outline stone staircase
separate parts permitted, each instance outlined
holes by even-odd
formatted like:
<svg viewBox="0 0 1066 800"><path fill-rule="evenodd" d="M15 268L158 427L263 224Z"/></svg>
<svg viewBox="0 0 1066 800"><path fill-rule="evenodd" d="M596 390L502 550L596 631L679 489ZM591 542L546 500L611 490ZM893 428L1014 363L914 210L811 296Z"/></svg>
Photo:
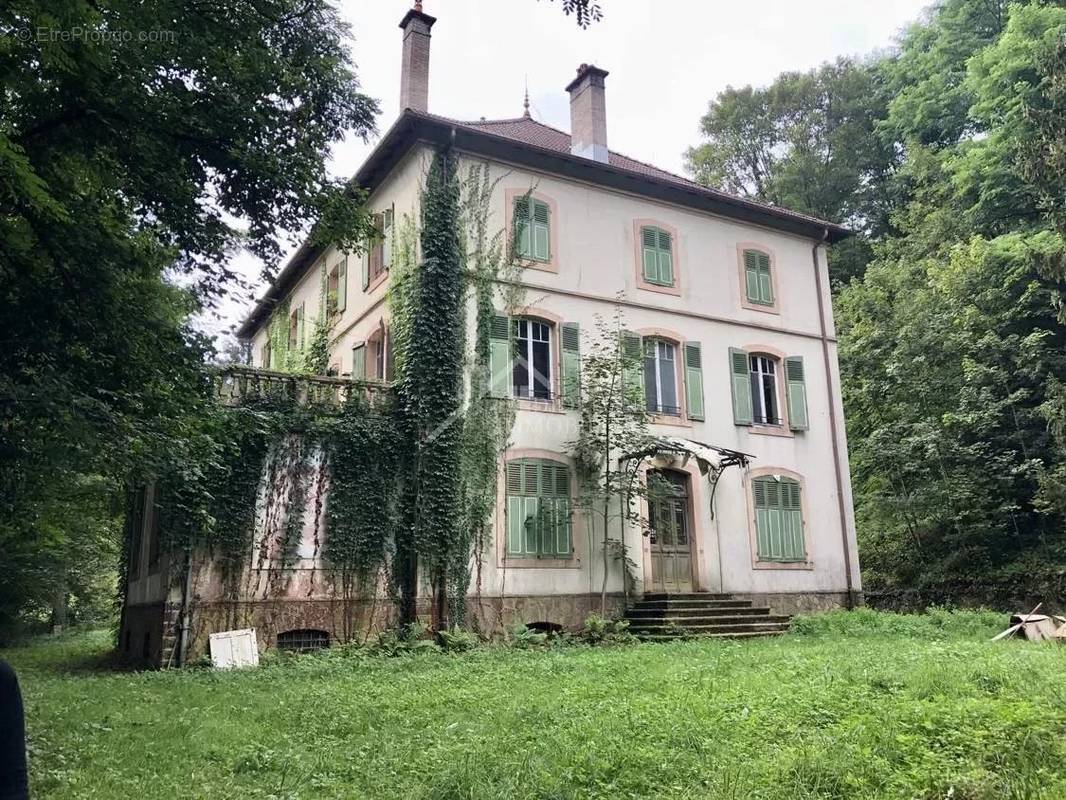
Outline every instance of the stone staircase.
<svg viewBox="0 0 1066 800"><path fill-rule="evenodd" d="M773 635L787 632L790 622L790 616L772 614L770 607L755 607L750 600L737 599L728 594L692 593L647 593L627 610L625 617L630 622L630 631L645 641L663 641L691 636L727 638L742 638Z"/></svg>

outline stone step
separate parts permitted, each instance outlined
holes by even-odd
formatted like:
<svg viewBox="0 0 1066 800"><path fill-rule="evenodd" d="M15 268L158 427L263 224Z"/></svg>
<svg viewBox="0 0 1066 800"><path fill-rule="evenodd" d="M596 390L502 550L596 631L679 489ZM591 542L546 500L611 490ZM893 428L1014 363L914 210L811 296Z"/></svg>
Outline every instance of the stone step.
<svg viewBox="0 0 1066 800"><path fill-rule="evenodd" d="M791 621L789 617L780 615L760 615L758 616L718 616L627 618L630 628L659 627L678 625L688 628L719 625L742 624L762 625L769 624L787 624Z"/></svg>
<svg viewBox="0 0 1066 800"><path fill-rule="evenodd" d="M692 630L738 625L757 627L789 625L790 617L778 615L759 617L746 617L738 616L691 618L658 618L634 620L630 620L629 630L649 630L677 626Z"/></svg>
<svg viewBox="0 0 1066 800"><path fill-rule="evenodd" d="M662 616L690 616L713 615L717 614L762 615L770 613L770 608L765 606L756 607L752 606L721 606L705 604L701 605L634 606L627 611L627 616L651 617Z"/></svg>
<svg viewBox="0 0 1066 800"><path fill-rule="evenodd" d="M707 600L734 600L733 596L728 594L716 594L704 592L675 593L657 592L645 592L642 597L644 601L655 600L682 600L686 599Z"/></svg>
<svg viewBox="0 0 1066 800"><path fill-rule="evenodd" d="M764 631L736 632L699 634L697 638L707 638L740 639L771 636L776 636L785 633L787 629L782 630ZM681 635L669 634L636 634L641 641L650 642L663 642L674 641L682 637Z"/></svg>
<svg viewBox="0 0 1066 800"><path fill-rule="evenodd" d="M666 600L642 600L632 603L633 608L663 608L686 607L703 607L740 608L752 606L752 600L738 600L734 599L722 600L680 599L670 599Z"/></svg>

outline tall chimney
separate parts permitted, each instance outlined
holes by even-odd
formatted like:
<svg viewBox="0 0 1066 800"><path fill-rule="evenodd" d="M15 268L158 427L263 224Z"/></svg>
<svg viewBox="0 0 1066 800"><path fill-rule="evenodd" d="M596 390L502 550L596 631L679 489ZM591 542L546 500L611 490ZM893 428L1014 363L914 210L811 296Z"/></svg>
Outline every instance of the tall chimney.
<svg viewBox="0 0 1066 800"><path fill-rule="evenodd" d="M431 30L436 18L422 12L421 2L417 2L413 8L407 12L400 24L403 33L400 110L408 109L424 112L428 110L428 91Z"/></svg>
<svg viewBox="0 0 1066 800"><path fill-rule="evenodd" d="M608 75L607 71L590 64L581 64L578 69L576 78L565 88L571 95L571 153L607 164L608 158L604 78Z"/></svg>

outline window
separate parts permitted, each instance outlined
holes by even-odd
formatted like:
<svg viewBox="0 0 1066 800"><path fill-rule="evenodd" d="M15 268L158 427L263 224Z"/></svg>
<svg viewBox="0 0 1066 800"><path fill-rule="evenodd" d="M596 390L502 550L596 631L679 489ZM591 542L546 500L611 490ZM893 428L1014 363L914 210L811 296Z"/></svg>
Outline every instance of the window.
<svg viewBox="0 0 1066 800"><path fill-rule="evenodd" d="M676 346L672 343L661 339L648 338L644 340L644 382L647 410L652 413L679 416L681 411L678 398L676 364Z"/></svg>
<svg viewBox="0 0 1066 800"><path fill-rule="evenodd" d="M506 552L508 557L533 558L571 558L570 477L569 467L563 463L545 459L515 459L506 464L506 501L507 531Z"/></svg>
<svg viewBox="0 0 1066 800"><path fill-rule="evenodd" d="M326 631L310 629L297 629L279 633L277 639L277 646L280 651L297 652L307 652L324 649L330 647L330 637Z"/></svg>
<svg viewBox="0 0 1066 800"><path fill-rule="evenodd" d="M756 548L758 561L801 562L806 561L800 483L793 479L776 476L753 478L752 484L757 540Z"/></svg>
<svg viewBox="0 0 1066 800"><path fill-rule="evenodd" d="M302 304L291 312L289 320L288 350L292 352L303 347L304 339L304 305Z"/></svg>
<svg viewBox="0 0 1066 800"><path fill-rule="evenodd" d="M551 258L550 249L550 210L547 203L533 198L527 194L514 199L514 237L516 254L520 257L542 262L549 262Z"/></svg>
<svg viewBox="0 0 1066 800"><path fill-rule="evenodd" d="M366 377L375 380L389 380L392 376L392 364L387 330L382 324L366 342L368 353L366 357Z"/></svg>
<svg viewBox="0 0 1066 800"><path fill-rule="evenodd" d="M672 287L674 283L672 240L670 233L656 226L643 226L641 230L643 275L645 281L654 285Z"/></svg>
<svg viewBox="0 0 1066 800"><path fill-rule="evenodd" d="M515 344L512 371L512 388L514 397L537 400L552 400L551 337L551 326L547 323L529 319L516 319L512 321Z"/></svg>
<svg viewBox="0 0 1066 800"><path fill-rule="evenodd" d="M768 356L752 355L750 359L750 375L753 417L754 424L781 425L777 389L776 361Z"/></svg>
<svg viewBox="0 0 1066 800"><path fill-rule="evenodd" d="M330 317L335 314L344 312L346 308L346 259L339 261L330 271L327 280L327 313Z"/></svg>
<svg viewBox="0 0 1066 800"><path fill-rule="evenodd" d="M760 250L746 249L743 253L743 260L745 280L745 289L748 302L758 305L769 306L774 305L774 297L769 254Z"/></svg>
<svg viewBox="0 0 1066 800"><path fill-rule="evenodd" d="M730 348L729 352L734 418L734 424L783 427L786 420L788 428L793 431L806 431L809 427L803 356L771 356L765 353L752 353L742 349ZM782 391L785 399L782 407Z"/></svg>
<svg viewBox="0 0 1066 800"><path fill-rule="evenodd" d="M270 369L272 365L271 366L272 349L269 341L261 347L260 356L261 361L260 366L265 369Z"/></svg>
<svg viewBox="0 0 1066 800"><path fill-rule="evenodd" d="M379 235L375 237L363 259L363 267L362 284L364 291L368 288L371 282L376 280L389 269L391 262L392 240L392 233L394 217L394 211L391 207L373 215L373 223Z"/></svg>

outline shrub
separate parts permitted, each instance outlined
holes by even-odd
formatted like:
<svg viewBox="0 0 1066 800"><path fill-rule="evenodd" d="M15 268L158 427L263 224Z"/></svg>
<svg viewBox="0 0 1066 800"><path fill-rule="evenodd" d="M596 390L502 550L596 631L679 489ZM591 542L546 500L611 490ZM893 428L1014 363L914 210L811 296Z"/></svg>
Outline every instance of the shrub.
<svg viewBox="0 0 1066 800"><path fill-rule="evenodd" d="M548 634L543 632L532 629L523 624L518 624L512 630L512 636L511 643L513 647L524 649L529 649L545 645L548 640Z"/></svg>
<svg viewBox="0 0 1066 800"><path fill-rule="evenodd" d="M593 614L586 618L583 630L579 633L579 638L586 643L594 646L603 645L613 645L630 644L637 641L636 637L629 631L629 622L623 619L617 620L609 620Z"/></svg>
<svg viewBox="0 0 1066 800"><path fill-rule="evenodd" d="M465 652L474 648L480 644L480 639L475 633L460 627L454 627L449 630L441 630L438 634L438 641L443 651L453 653Z"/></svg>

